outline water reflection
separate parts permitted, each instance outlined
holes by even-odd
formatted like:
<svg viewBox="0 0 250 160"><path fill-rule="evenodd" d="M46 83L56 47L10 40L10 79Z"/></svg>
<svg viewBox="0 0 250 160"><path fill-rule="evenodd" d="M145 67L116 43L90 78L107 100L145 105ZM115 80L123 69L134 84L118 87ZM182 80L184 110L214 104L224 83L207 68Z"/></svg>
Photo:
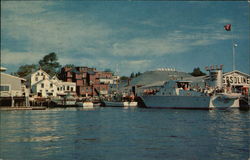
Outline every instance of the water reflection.
<svg viewBox="0 0 250 160"><path fill-rule="evenodd" d="M40 142L53 141L57 141L63 138L61 135L61 137L59 136L39 136L35 137L14 137L10 139L7 139L6 142Z"/></svg>

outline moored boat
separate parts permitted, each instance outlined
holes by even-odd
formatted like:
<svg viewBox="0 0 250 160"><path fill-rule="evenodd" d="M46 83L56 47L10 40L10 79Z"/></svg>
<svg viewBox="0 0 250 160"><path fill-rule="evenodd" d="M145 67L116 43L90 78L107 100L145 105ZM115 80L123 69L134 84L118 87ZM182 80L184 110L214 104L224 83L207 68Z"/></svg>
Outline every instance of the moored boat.
<svg viewBox="0 0 250 160"><path fill-rule="evenodd" d="M94 106L93 102L89 102L85 101L86 102L76 102L77 106L82 107L85 109L90 109L94 108Z"/></svg>
<svg viewBox="0 0 250 160"><path fill-rule="evenodd" d="M138 105L137 102L132 102L126 101L122 102L124 101L104 101L105 106L108 107L136 107Z"/></svg>

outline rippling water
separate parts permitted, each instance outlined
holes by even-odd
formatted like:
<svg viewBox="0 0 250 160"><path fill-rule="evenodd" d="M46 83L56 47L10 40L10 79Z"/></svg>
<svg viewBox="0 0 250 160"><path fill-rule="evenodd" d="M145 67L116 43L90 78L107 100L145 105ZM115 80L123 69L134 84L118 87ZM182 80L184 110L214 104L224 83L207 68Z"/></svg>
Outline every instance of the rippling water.
<svg viewBox="0 0 250 160"><path fill-rule="evenodd" d="M225 111L174 110L133 108L129 109L119 108L101 108L93 110L87 110L71 108L72 109L52 109L41 111L0 111L0 159L82 159L105 160L139 160L144 159L148 160L159 159L202 160L241 160L248 159L249 155L249 112L245 112L237 110Z"/></svg>

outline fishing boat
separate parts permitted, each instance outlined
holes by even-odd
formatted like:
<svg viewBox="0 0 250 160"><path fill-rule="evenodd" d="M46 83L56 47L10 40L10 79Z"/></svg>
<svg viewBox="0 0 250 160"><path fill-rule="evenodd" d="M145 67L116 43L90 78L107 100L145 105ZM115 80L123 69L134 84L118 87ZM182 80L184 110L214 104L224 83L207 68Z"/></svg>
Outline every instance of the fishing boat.
<svg viewBox="0 0 250 160"><path fill-rule="evenodd" d="M200 90L196 90L190 87L191 81L173 80L164 83L164 84L159 91L153 94L148 94L140 96L146 107L151 108L155 108L178 109L222 109L235 108L239 108L239 104L240 94L225 92L226 90L222 85L222 66L219 68L214 68L212 67L208 69L209 73L208 86L204 89Z"/></svg>

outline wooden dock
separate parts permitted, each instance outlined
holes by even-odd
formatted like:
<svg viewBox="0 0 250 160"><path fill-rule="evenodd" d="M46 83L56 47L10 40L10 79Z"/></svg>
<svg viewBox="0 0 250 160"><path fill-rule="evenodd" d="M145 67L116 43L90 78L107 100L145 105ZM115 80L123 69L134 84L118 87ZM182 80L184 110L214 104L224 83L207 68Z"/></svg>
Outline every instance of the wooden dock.
<svg viewBox="0 0 250 160"><path fill-rule="evenodd" d="M46 110L46 107L42 107L38 106L40 107L0 107L0 111L4 110L5 111L21 110Z"/></svg>

